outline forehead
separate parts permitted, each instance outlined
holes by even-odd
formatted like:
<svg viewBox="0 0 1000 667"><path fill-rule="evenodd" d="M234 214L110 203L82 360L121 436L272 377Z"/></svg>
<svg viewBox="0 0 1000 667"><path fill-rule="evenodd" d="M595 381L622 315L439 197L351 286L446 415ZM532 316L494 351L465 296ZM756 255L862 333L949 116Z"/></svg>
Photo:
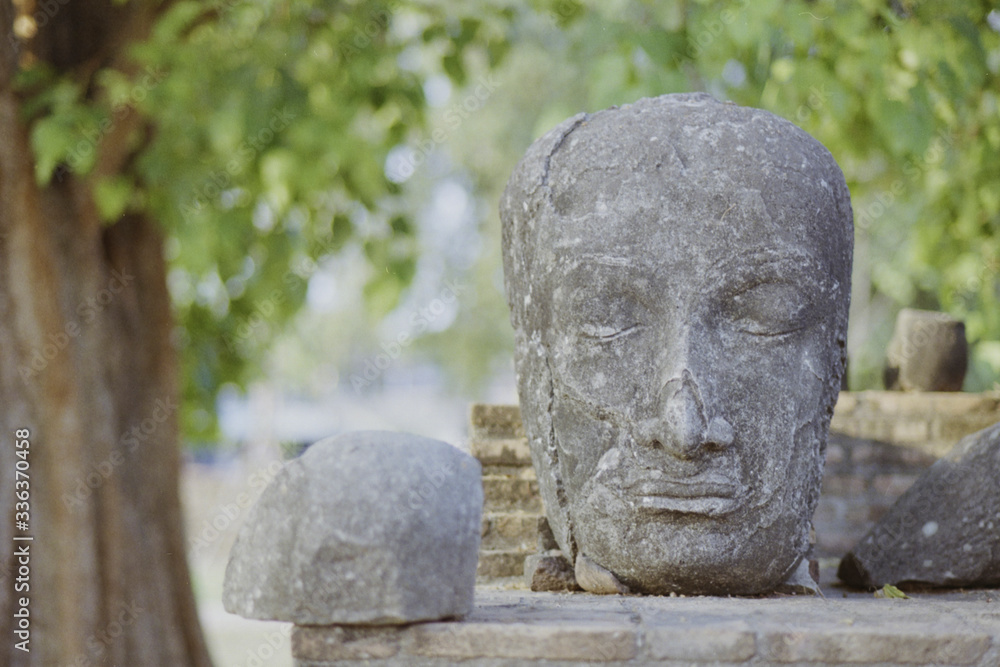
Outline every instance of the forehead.
<svg viewBox="0 0 1000 667"><path fill-rule="evenodd" d="M809 265L817 270L836 273L836 267L830 265L830 221L819 206L810 211L794 206L784 207L782 202L766 202L760 192L733 184L725 189L637 176L613 185L591 175L591 179L580 179L573 188L582 195L565 201L561 211L549 211L553 219L539 226L536 249L550 258L549 266L568 271L580 259L596 265L645 267L650 273L663 270L701 273L723 267L736 268L781 260Z"/></svg>

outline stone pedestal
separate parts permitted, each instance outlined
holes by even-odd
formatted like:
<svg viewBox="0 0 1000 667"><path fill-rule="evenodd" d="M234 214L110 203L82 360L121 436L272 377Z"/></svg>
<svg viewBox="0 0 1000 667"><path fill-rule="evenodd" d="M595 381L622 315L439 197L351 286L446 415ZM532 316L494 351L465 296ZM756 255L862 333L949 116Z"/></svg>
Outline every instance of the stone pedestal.
<svg viewBox="0 0 1000 667"><path fill-rule="evenodd" d="M799 665L825 666L962 665L992 667L1000 663L1000 615L993 611L996 591L971 594L927 595L914 599L877 599L866 593L842 599L837 591L827 590L827 599L812 597L731 598L610 597L579 593L566 594L511 591L486 591L479 588L473 613L462 621L425 623L389 628L295 627L292 644L296 667L368 666L497 667L504 665L655 665L662 667L701 665Z"/></svg>

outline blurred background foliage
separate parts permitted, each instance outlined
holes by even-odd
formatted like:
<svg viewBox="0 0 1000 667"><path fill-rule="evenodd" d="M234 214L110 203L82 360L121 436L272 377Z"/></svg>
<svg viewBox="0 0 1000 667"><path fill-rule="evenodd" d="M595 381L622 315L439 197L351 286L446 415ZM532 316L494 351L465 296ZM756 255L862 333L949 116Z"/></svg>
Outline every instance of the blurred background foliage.
<svg viewBox="0 0 1000 667"><path fill-rule="evenodd" d="M850 347L851 389L877 388L895 314L902 306L941 309L965 320L973 352L966 390L990 389L1000 368L1000 300L998 294L1000 219L1000 13L984 0L758 0L754 2L598 0L351 2L316 0L179 1L171 5L146 43L135 50L135 70L98 72L89 90L35 68L24 72L22 86L37 92L33 135L40 181L58 177L59 168L87 174L93 165L80 134L99 137L125 105L151 118L155 133L134 137L142 156L124 172L97 184L98 206L110 222L132 207L150 210L168 233L169 286L175 302L185 378L185 435L196 443L216 440L215 397L224 384L241 389L263 374L302 395L371 390L387 377L370 367L379 354L403 354L441 372L469 401L484 395L494 378L511 373L512 341L503 297L496 202L512 168L532 140L568 116L663 93L702 90L736 103L765 108L803 127L827 146L845 170L855 209L856 247Z"/></svg>

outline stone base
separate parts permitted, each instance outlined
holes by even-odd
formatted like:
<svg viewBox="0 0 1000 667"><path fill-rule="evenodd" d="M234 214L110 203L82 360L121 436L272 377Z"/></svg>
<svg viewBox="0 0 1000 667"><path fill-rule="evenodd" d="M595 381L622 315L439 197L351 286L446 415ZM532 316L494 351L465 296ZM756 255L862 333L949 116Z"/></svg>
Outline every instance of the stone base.
<svg viewBox="0 0 1000 667"><path fill-rule="evenodd" d="M292 644L296 667L330 667L334 665L398 665L434 667L457 664L479 667L507 665L657 665L665 667L700 665L970 665L982 667L1000 666L1000 591L911 594L913 599L877 599L869 593L848 593L826 589L827 597L775 596L764 598L598 596L585 593L538 593L516 590L491 590L481 587L477 588L475 611L463 621L426 623L386 628L296 626Z"/></svg>

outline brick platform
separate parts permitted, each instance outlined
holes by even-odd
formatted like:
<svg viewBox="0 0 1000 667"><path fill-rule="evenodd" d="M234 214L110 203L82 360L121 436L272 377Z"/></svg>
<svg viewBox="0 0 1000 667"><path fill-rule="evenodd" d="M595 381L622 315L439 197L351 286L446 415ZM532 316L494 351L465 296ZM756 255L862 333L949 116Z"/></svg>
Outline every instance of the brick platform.
<svg viewBox="0 0 1000 667"><path fill-rule="evenodd" d="M482 463L485 500L475 611L465 620L394 627L320 626L295 627L292 648L296 667L408 665L414 667L540 665L650 665L666 667L753 665L816 667L850 666L957 665L1000 667L1000 591L991 590L912 593L912 599L876 599L871 593L835 588L836 558L849 549L925 468L963 436L1000 421L1000 394L906 394L895 392L842 393L835 412L820 503L815 517L824 597L771 596L763 598L597 596L587 593L532 593L521 580L524 558L538 548L537 523L543 512L517 406L472 406L470 450Z"/></svg>
<svg viewBox="0 0 1000 667"><path fill-rule="evenodd" d="M529 591L489 590L480 587L474 612L462 621L426 623L400 627L295 627L291 643L296 667L375 665L496 667L502 665L655 665L665 667L700 665L848 665L857 666L936 665L966 665L990 667L1000 666L1000 604L995 591L917 595L912 599L877 599L869 594L841 597L842 593L828 590L828 597L791 597L749 598L598 596L585 593L533 593Z"/></svg>

